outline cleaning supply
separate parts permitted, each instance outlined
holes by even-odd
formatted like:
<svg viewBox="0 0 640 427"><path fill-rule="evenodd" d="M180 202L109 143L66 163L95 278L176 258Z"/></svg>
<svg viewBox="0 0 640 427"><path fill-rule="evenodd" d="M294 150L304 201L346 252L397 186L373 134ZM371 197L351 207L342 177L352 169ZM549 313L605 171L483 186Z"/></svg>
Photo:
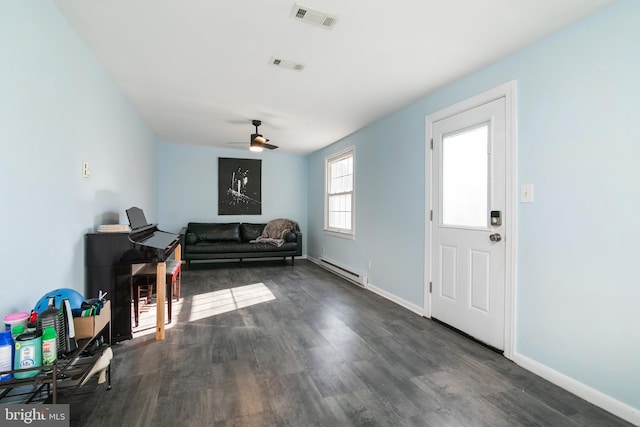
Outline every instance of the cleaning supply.
<svg viewBox="0 0 640 427"><path fill-rule="evenodd" d="M42 339L42 366L52 365L56 362L57 358L57 337L56 332L54 328L50 326L44 328ZM51 371L51 368L49 368L44 370L47 372Z"/></svg>
<svg viewBox="0 0 640 427"><path fill-rule="evenodd" d="M14 341L16 337L26 332L25 326L21 325L16 325L15 327L14 325L11 331L12 338Z"/></svg>
<svg viewBox="0 0 640 427"><path fill-rule="evenodd" d="M17 336L14 345L15 352L14 363L14 369L16 370L41 366L42 360L42 337L37 335L36 333L25 333ZM16 379L22 379L34 377L41 371L38 370L32 370L30 371L13 373Z"/></svg>
<svg viewBox="0 0 640 427"><path fill-rule="evenodd" d="M12 327L18 325L22 325L26 326L28 317L29 317L29 312L15 312L17 313L6 314L3 318L6 330L11 331Z"/></svg>
<svg viewBox="0 0 640 427"><path fill-rule="evenodd" d="M2 331L0 334L0 372L6 372L12 370L13 341L11 335L11 331ZM14 376L10 373L4 373L0 375L0 381L3 381L11 379Z"/></svg>
<svg viewBox="0 0 640 427"><path fill-rule="evenodd" d="M27 321L26 329L25 332L36 332L37 330L37 321L38 315L36 311L32 310Z"/></svg>

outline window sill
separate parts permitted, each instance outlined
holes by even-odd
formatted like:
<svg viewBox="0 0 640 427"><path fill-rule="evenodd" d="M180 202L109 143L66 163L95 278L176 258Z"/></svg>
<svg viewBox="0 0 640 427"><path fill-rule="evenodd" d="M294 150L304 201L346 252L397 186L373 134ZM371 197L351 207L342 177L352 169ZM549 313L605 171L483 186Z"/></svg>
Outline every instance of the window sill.
<svg viewBox="0 0 640 427"><path fill-rule="evenodd" d="M324 229L324 234L327 235L341 238L351 240L355 240L355 234L351 232L340 232L332 230Z"/></svg>

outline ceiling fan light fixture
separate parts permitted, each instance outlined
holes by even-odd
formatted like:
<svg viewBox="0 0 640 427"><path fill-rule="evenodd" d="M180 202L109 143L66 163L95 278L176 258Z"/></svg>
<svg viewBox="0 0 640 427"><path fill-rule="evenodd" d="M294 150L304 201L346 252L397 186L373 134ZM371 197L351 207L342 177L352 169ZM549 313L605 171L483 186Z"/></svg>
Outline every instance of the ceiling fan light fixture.
<svg viewBox="0 0 640 427"><path fill-rule="evenodd" d="M258 143L263 144L269 141L269 139L264 138L262 135L258 134L254 139L254 141Z"/></svg>
<svg viewBox="0 0 640 427"><path fill-rule="evenodd" d="M278 148L276 145L268 144L269 140L258 133L258 128L261 124L261 120L253 120L252 123L256 129L255 133L251 134L250 139L250 151L257 152L262 152L265 148L271 150Z"/></svg>

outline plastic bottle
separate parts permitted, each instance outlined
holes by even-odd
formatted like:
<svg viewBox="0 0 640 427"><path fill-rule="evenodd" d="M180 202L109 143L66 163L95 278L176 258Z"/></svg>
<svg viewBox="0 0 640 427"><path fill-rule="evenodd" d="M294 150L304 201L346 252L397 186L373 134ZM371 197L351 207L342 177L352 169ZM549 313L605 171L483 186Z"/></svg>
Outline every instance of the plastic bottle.
<svg viewBox="0 0 640 427"><path fill-rule="evenodd" d="M57 358L57 337L56 333L55 328L49 326L44 328L42 339L42 365L52 365L56 362ZM44 370L48 372L51 370L50 368Z"/></svg>
<svg viewBox="0 0 640 427"><path fill-rule="evenodd" d="M10 331L2 331L0 334L0 372L4 372L9 371L13 369L12 361L13 349L13 342L12 337ZM13 376L10 372L5 374L0 374L0 381L10 380Z"/></svg>
<svg viewBox="0 0 640 427"><path fill-rule="evenodd" d="M12 327L11 332L13 340L15 340L16 337L26 332L25 326L21 325L17 325Z"/></svg>
<svg viewBox="0 0 640 427"><path fill-rule="evenodd" d="M17 337L14 344L15 353L14 356L14 369L16 370L41 366L42 360L42 342L41 337L34 333L24 333ZM32 371L18 372L14 373L14 378L21 379L30 378L38 374L40 370L30 370Z"/></svg>
<svg viewBox="0 0 640 427"><path fill-rule="evenodd" d="M38 315L36 311L32 310L28 319L25 332L37 332L37 319Z"/></svg>

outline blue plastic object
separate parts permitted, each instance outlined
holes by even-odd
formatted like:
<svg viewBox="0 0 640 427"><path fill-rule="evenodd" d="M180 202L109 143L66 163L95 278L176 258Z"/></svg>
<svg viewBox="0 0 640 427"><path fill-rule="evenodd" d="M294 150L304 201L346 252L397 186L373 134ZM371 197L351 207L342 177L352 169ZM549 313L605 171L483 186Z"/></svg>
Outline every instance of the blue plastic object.
<svg viewBox="0 0 640 427"><path fill-rule="evenodd" d="M50 297L55 297L55 307L59 309L63 299L69 299L70 305L72 309L80 309L82 304L85 300L84 296L77 291L69 288L63 288L59 289L53 290L45 294L37 303L33 309L39 314L48 308L49 300Z"/></svg>
<svg viewBox="0 0 640 427"><path fill-rule="evenodd" d="M9 371L13 369L13 342L10 331L0 331L0 372L4 372ZM14 376L10 373L0 374L0 381L3 381L11 379Z"/></svg>

